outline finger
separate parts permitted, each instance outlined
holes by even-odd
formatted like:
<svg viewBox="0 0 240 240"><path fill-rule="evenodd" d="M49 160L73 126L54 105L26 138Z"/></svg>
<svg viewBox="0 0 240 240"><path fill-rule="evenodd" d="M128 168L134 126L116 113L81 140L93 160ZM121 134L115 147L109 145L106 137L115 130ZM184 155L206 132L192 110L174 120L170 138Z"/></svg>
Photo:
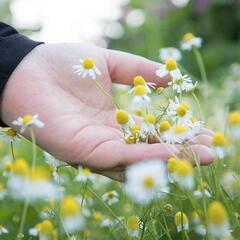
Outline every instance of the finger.
<svg viewBox="0 0 240 240"><path fill-rule="evenodd" d="M189 141L190 144L200 144L205 146L210 147L212 142L212 137L208 135L202 134L201 135L197 135L197 136L190 140Z"/></svg>
<svg viewBox="0 0 240 240"><path fill-rule="evenodd" d="M100 174L107 177L120 182L124 182L124 173L122 172L104 171L96 171L96 173Z"/></svg>
<svg viewBox="0 0 240 240"><path fill-rule="evenodd" d="M159 86L166 87L167 83L171 78L168 76L164 78L160 78L156 76L156 71L159 67L159 63L149 60L143 57L119 51L110 50L106 50L106 58L110 75L113 82L117 83L128 84L132 84L134 76L140 75L144 77L146 81L155 83Z"/></svg>
<svg viewBox="0 0 240 240"><path fill-rule="evenodd" d="M203 135L201 134L212 136L214 135L214 132L211 130L207 128L202 128L201 131L196 135Z"/></svg>
<svg viewBox="0 0 240 240"><path fill-rule="evenodd" d="M182 157L185 158L192 160L194 162L195 160L199 161L202 165L211 164L214 158L213 154L211 150L211 149L206 146L200 144L197 144L181 149Z"/></svg>

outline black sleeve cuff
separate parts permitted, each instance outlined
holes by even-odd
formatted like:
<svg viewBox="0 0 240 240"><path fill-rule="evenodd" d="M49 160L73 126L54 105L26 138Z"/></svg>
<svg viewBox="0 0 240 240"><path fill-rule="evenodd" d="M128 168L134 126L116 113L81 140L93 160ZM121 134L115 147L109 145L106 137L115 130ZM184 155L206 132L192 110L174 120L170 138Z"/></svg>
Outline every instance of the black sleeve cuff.
<svg viewBox="0 0 240 240"><path fill-rule="evenodd" d="M41 44L43 44L43 42L38 42L31 40L28 38L18 33L15 29L8 25L4 23L0 22L0 96L2 95L4 88L4 87L10 76L17 66L21 61L32 49ZM6 126L0 119L0 126Z"/></svg>

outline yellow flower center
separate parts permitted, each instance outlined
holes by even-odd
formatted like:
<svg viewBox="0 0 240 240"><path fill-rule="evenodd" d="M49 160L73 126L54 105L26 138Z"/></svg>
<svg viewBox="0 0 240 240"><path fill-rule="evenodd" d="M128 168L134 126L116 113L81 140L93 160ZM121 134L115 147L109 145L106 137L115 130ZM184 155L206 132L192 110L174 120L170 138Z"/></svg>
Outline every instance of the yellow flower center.
<svg viewBox="0 0 240 240"><path fill-rule="evenodd" d="M101 213L97 211L98 212L95 212L93 216L96 221L100 221L102 218L102 214Z"/></svg>
<svg viewBox="0 0 240 240"><path fill-rule="evenodd" d="M95 64L94 60L90 58L85 58L87 59L84 59L83 63L83 67L86 69L92 69L93 68Z"/></svg>
<svg viewBox="0 0 240 240"><path fill-rule="evenodd" d="M33 118L33 116L31 115L25 115L23 118L23 122L24 124L28 124Z"/></svg>
<svg viewBox="0 0 240 240"><path fill-rule="evenodd" d="M191 33L187 33L183 36L183 40L186 41L191 41L195 36Z"/></svg>
<svg viewBox="0 0 240 240"><path fill-rule="evenodd" d="M140 126L137 124L135 124L131 126L131 130L132 132L136 132L140 131Z"/></svg>
<svg viewBox="0 0 240 240"><path fill-rule="evenodd" d="M194 123L198 121L197 120L195 117L191 117L190 120L193 124Z"/></svg>
<svg viewBox="0 0 240 240"><path fill-rule="evenodd" d="M13 170L14 174L24 176L29 176L30 173L30 169L28 163L27 164L26 160L22 159L17 159L13 165Z"/></svg>
<svg viewBox="0 0 240 240"><path fill-rule="evenodd" d="M165 212L170 213L173 211L173 206L171 204L167 203L168 204L165 204L163 208Z"/></svg>
<svg viewBox="0 0 240 240"><path fill-rule="evenodd" d="M155 182L153 178L150 176L149 176L145 178L144 181L144 186L148 188L153 188L155 186Z"/></svg>
<svg viewBox="0 0 240 240"><path fill-rule="evenodd" d="M137 217L135 216L130 216L129 218L128 216L127 223L127 228L130 230L138 230L139 228L139 221Z"/></svg>
<svg viewBox="0 0 240 240"><path fill-rule="evenodd" d="M236 112L231 112L229 116L229 125L231 126L235 126L240 125L240 112L234 111Z"/></svg>
<svg viewBox="0 0 240 240"><path fill-rule="evenodd" d="M179 160L174 157L171 157L168 161L167 167L168 171L168 172L172 173L176 172L177 167L179 162Z"/></svg>
<svg viewBox="0 0 240 240"><path fill-rule="evenodd" d="M79 204L76 199L72 195L65 197L62 201L60 205L60 213L62 217L67 217L76 215L80 213L81 209Z"/></svg>
<svg viewBox="0 0 240 240"><path fill-rule="evenodd" d="M125 143L128 144L135 144L136 142L136 141L135 137L131 136L129 138L125 139Z"/></svg>
<svg viewBox="0 0 240 240"><path fill-rule="evenodd" d="M39 231L41 235L50 236L53 234L53 230L54 230L52 222L49 220L45 220L40 224L39 229Z"/></svg>
<svg viewBox="0 0 240 240"><path fill-rule="evenodd" d="M140 109L138 109L134 111L134 114L138 116L142 116L143 111Z"/></svg>
<svg viewBox="0 0 240 240"><path fill-rule="evenodd" d="M91 170L89 168L86 168L82 169L82 174L85 176L87 176L91 174Z"/></svg>
<svg viewBox="0 0 240 240"><path fill-rule="evenodd" d="M162 121L161 123L160 121L159 130L160 132L164 132L169 130L171 126L169 122L167 121Z"/></svg>
<svg viewBox="0 0 240 240"><path fill-rule="evenodd" d="M193 173L193 167L191 163L187 161L182 160L184 161L179 161L177 165L176 172L178 175L179 176L183 177L188 175L192 175Z"/></svg>
<svg viewBox="0 0 240 240"><path fill-rule="evenodd" d="M30 176L30 180L33 181L42 181L49 180L50 178L48 171L45 171L47 170L41 167L37 167L31 172Z"/></svg>
<svg viewBox="0 0 240 240"><path fill-rule="evenodd" d="M177 69L177 62L173 59L168 59L165 61L166 68L169 72L170 71Z"/></svg>
<svg viewBox="0 0 240 240"><path fill-rule="evenodd" d="M186 115L187 111L185 107L181 105L177 107L176 112L180 117L182 117Z"/></svg>
<svg viewBox="0 0 240 240"><path fill-rule="evenodd" d="M155 116L151 114L147 114L145 118L145 121L152 124L155 124L156 120Z"/></svg>
<svg viewBox="0 0 240 240"><path fill-rule="evenodd" d="M133 84L134 82L134 86L143 85L146 83L143 77L141 76L136 76L134 79Z"/></svg>
<svg viewBox="0 0 240 240"><path fill-rule="evenodd" d="M134 95L139 96L146 95L147 94L147 90L145 86L141 85L138 85L134 87Z"/></svg>
<svg viewBox="0 0 240 240"><path fill-rule="evenodd" d="M227 143L227 141L223 133L219 132L216 132L214 136L213 135L212 144L214 146L219 146L221 147L226 145Z"/></svg>
<svg viewBox="0 0 240 240"><path fill-rule="evenodd" d="M116 111L116 118L117 122L121 125L123 125L127 124L130 119L130 117L128 113L124 110L120 110L122 109Z"/></svg>
<svg viewBox="0 0 240 240"><path fill-rule="evenodd" d="M227 222L228 220L228 215L225 208L220 202L216 201L215 201L211 203L208 208L208 221L213 224L223 224Z"/></svg>
<svg viewBox="0 0 240 240"><path fill-rule="evenodd" d="M13 164L10 162L6 162L4 165L5 170L7 171L11 171L13 168Z"/></svg>
<svg viewBox="0 0 240 240"><path fill-rule="evenodd" d="M174 130L175 133L177 134L181 134L185 132L186 132L187 128L185 126L181 125L177 125Z"/></svg>
<svg viewBox="0 0 240 240"><path fill-rule="evenodd" d="M185 213L178 211L175 215L175 219L174 217L175 221L175 224L178 226L180 226L188 223L188 219L186 215L185 214Z"/></svg>
<svg viewBox="0 0 240 240"><path fill-rule="evenodd" d="M6 131L6 135L10 137L15 137L17 135L16 131L11 128Z"/></svg>

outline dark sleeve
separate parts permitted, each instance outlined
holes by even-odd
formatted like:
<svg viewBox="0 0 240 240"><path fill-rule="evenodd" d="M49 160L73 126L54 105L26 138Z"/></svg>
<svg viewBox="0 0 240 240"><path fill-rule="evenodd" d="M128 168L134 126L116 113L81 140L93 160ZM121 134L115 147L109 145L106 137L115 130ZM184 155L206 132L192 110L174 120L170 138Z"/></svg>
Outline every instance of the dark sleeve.
<svg viewBox="0 0 240 240"><path fill-rule="evenodd" d="M0 22L0 98L3 92L4 88L4 87L10 76L14 70L24 57L34 48L43 42L39 42L33 41L26 37L18 33L15 29L8 25L4 23ZM1 119L0 120L0 125L4 126L1 120Z"/></svg>

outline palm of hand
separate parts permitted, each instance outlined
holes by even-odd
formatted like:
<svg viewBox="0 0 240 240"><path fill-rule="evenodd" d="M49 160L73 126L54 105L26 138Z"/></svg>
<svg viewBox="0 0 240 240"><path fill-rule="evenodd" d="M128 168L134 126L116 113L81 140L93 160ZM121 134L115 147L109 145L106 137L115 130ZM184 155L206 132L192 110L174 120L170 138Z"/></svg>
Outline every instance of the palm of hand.
<svg viewBox="0 0 240 240"><path fill-rule="evenodd" d="M12 75L6 87L2 102L2 111L4 121L10 125L14 118L27 114L39 114L40 118L45 124L44 129L36 129L37 140L39 145L59 159L64 160L72 164L81 164L101 173L113 178L119 179L122 177L119 174L126 165L147 158L159 158L166 159L173 154L179 154L179 150L175 147L171 147L171 151L162 144L156 144L148 145L144 144L136 145L128 145L123 142L122 138L122 134L114 118L115 108L111 101L97 89L91 79L83 79L75 74L73 72L72 66L78 64L78 58L92 57L101 71L101 75L98 79L106 91L111 92L112 81L127 83L137 74L144 74L144 65L149 64L148 75L152 77L157 66L151 62L150 68L150 61L146 64L144 59L140 58L134 60L133 71L126 70L129 63L133 63L133 56L94 47L77 44L58 44L56 45L44 45L40 46L30 53L20 64ZM209 161L210 157L205 154L205 161ZM207 149L199 149L198 145L198 152L203 151ZM200 148L208 148L201 145Z"/></svg>

